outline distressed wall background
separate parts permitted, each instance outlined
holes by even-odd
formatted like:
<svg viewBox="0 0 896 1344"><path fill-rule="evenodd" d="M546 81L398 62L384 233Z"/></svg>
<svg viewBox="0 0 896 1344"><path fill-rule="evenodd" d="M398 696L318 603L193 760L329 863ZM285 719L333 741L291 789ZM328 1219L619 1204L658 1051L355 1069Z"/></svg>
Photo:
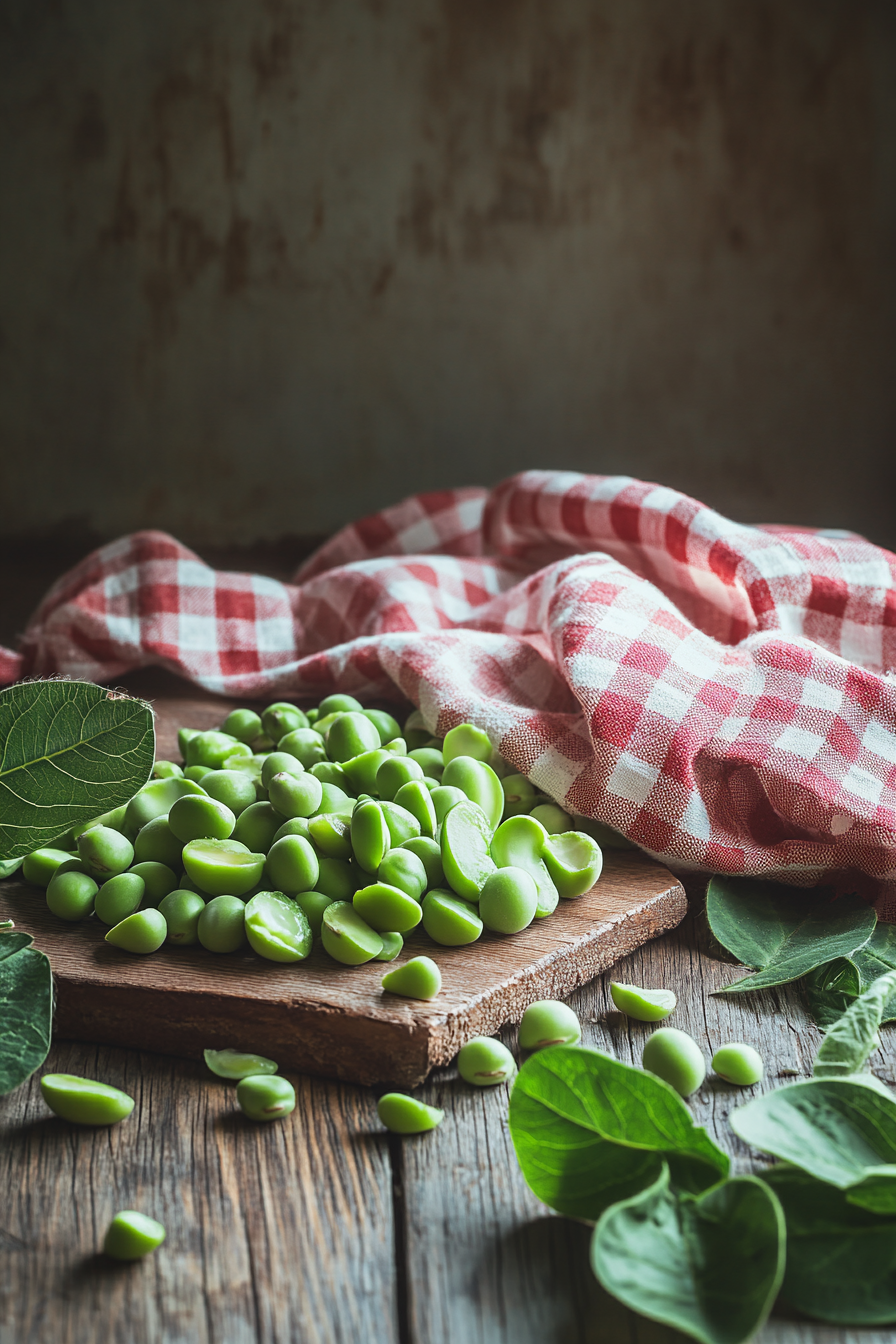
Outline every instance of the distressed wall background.
<svg viewBox="0 0 896 1344"><path fill-rule="evenodd" d="M413 490L492 480L529 465L628 473L673 484L740 518L854 527L896 547L894 440L896 416L896 10L879 0L201 0L2 0L0 192L0 516L6 544L51 535L78 547L143 525L161 526L206 549L322 533Z"/></svg>

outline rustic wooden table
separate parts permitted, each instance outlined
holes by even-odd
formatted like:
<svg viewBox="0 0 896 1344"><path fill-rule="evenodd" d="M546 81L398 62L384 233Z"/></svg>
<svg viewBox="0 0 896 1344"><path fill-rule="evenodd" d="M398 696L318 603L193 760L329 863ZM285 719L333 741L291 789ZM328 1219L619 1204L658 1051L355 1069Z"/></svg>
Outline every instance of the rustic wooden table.
<svg viewBox="0 0 896 1344"><path fill-rule="evenodd" d="M113 1130L79 1130L47 1115L35 1079L0 1103L0 1341L4 1344L119 1344L251 1344L358 1344L671 1344L679 1335L635 1317L602 1292L588 1270L588 1228L552 1214L529 1193L518 1170L506 1125L507 1089L481 1091L463 1084L452 1067L434 1074L420 1095L447 1110L442 1127L430 1135L403 1140L381 1132L372 1090L295 1076L299 1104L290 1120L264 1127L246 1123L235 1110L233 1090L197 1065L175 1058L62 1042L52 1049L47 1068L100 1077L137 1097L133 1118ZM766 1058L771 1087L785 1070L807 1075L819 1037L794 990L729 1001L709 994L738 973L706 952L707 942L697 904L683 925L618 964L618 979L674 988L680 999L674 1020L710 1051L728 1038L753 1042ZM648 1029L609 1010L606 975L578 991L571 1001L584 1023L584 1042L636 1063ZM116 1267L97 1255L105 1224L122 1207L137 1207L161 1219L169 1230L166 1245L144 1263ZM882 1344L895 1338L893 1330L841 1330L777 1316L758 1337L765 1344ZM693 1099L694 1114L745 1171L749 1156L726 1122L741 1092L710 1079ZM889 1084L895 1081L896 1051L890 1031L874 1068Z"/></svg>

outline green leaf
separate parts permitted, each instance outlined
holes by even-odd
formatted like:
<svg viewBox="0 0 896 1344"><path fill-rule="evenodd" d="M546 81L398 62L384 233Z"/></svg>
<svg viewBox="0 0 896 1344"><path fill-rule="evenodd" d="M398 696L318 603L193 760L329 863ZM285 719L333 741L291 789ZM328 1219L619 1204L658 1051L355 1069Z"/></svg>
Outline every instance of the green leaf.
<svg viewBox="0 0 896 1344"><path fill-rule="evenodd" d="M883 1218L851 1204L844 1193L793 1168L779 1166L764 1174L764 1180L773 1188L783 1207L787 1228L787 1261L781 1296L792 1306L809 1316L832 1323L863 1326L886 1324L896 1321L896 1217Z"/></svg>
<svg viewBox="0 0 896 1344"><path fill-rule="evenodd" d="M673 1179L681 1188L703 1190L728 1173L728 1159L696 1125L686 1105L672 1088L650 1073L627 1066L598 1051L576 1046L555 1046L536 1053L523 1064L512 1089L509 1112L510 1131L524 1177L538 1198L564 1214L595 1220L607 1206L657 1180L664 1156L669 1159Z"/></svg>
<svg viewBox="0 0 896 1344"><path fill-rule="evenodd" d="M24 861L24 857L20 858L0 861L0 880L7 878L16 872L21 866Z"/></svg>
<svg viewBox="0 0 896 1344"><path fill-rule="evenodd" d="M715 877L710 880L707 893L707 917L714 936L730 952L747 965L758 968L758 973L727 986L717 994L749 992L792 982L834 958L851 956L868 942L876 925L875 911L855 896L829 901L816 892L810 895L772 882Z"/></svg>
<svg viewBox="0 0 896 1344"><path fill-rule="evenodd" d="M154 734L151 708L143 702L86 682L46 681L20 684L0 692L0 857L10 861L48 843L71 827L128 801L149 777L154 758Z"/></svg>
<svg viewBox="0 0 896 1344"><path fill-rule="evenodd" d="M802 985L808 1010L819 1026L826 1030L833 1025L861 993L861 977L852 960L845 958L838 958L813 970L804 978Z"/></svg>
<svg viewBox="0 0 896 1344"><path fill-rule="evenodd" d="M752 1337L766 1319L785 1272L785 1219L776 1196L761 1180L750 1175L720 1182L698 1198L676 1195L670 1188L668 1168L664 1168L658 1180L647 1189L605 1211L593 1234L591 1256L593 1271L604 1289L637 1313L676 1328L704 1344L741 1344Z"/></svg>
<svg viewBox="0 0 896 1344"><path fill-rule="evenodd" d="M5 1095L26 1080L45 1060L50 1045L52 1014L52 978L49 960L46 955L31 946L33 939L27 934L10 932L0 934L0 1095Z"/></svg>
<svg viewBox="0 0 896 1344"><path fill-rule="evenodd" d="M791 1163L821 1180L846 1190L879 1171L882 1165L896 1164L896 1099L858 1080L827 1078L800 1082L765 1094L732 1111L729 1122L741 1139L766 1153Z"/></svg>
<svg viewBox="0 0 896 1344"><path fill-rule="evenodd" d="M896 969L878 977L866 991L854 1001L844 1014L831 1026L820 1046L813 1067L813 1077L847 1077L862 1070L869 1056L880 1044L878 1033L884 1008L891 995L896 993Z"/></svg>

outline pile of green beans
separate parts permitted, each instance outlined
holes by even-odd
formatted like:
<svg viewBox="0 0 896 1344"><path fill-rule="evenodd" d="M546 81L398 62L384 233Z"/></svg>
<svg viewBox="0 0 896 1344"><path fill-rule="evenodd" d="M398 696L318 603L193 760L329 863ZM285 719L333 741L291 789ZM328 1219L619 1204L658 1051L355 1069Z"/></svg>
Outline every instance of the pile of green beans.
<svg viewBox="0 0 896 1344"><path fill-rule="evenodd" d="M223 955L248 948L261 957L280 963L301 962L318 942L334 961L347 965L396 959L408 934L420 925L434 943L455 947L477 941L484 929L512 936L593 887L603 861L593 822L574 820L499 756L486 733L472 724L457 724L440 740L428 731L418 710L402 726L389 712L365 708L351 695L333 694L311 711L280 701L259 714L246 707L232 711L217 730L180 729L178 738L184 764L157 760L151 780L126 804L27 857L24 878L45 888L48 907L60 918L73 921L93 917L108 926L107 941L129 953L149 954L164 946L196 945ZM404 978L423 997L413 978L395 974L385 989L400 994Z"/></svg>

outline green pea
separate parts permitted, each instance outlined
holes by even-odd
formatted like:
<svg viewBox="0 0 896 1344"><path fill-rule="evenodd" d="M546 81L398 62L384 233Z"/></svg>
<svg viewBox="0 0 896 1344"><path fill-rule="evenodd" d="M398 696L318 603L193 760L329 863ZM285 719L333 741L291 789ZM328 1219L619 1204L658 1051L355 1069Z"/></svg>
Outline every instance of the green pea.
<svg viewBox="0 0 896 1344"><path fill-rule="evenodd" d="M167 816L163 815L156 818L146 824L138 833L134 842L134 858L138 863L151 862L160 863L173 870L180 869L183 843L172 831Z"/></svg>
<svg viewBox="0 0 896 1344"><path fill-rule="evenodd" d="M356 891L353 898L354 908L368 924L378 932L397 932L405 934L418 925L422 918L422 910L418 901L401 890L381 882L376 882Z"/></svg>
<svg viewBox="0 0 896 1344"><path fill-rule="evenodd" d="M377 1111L380 1120L387 1129L394 1133L408 1135L427 1132L436 1128L444 1118L444 1111L426 1104L405 1094L395 1093L387 1093L380 1098L377 1104Z"/></svg>
<svg viewBox="0 0 896 1344"><path fill-rule="evenodd" d="M481 934L483 925L475 906L446 890L434 889L427 893L422 902L423 926L433 940L445 946L462 946L476 941Z"/></svg>
<svg viewBox="0 0 896 1344"><path fill-rule="evenodd" d="M237 1085L237 1100L240 1107L247 1117L256 1121L271 1121L283 1118L293 1111L296 1103L295 1090L288 1080L279 1075L251 1075L240 1080Z"/></svg>
<svg viewBox="0 0 896 1344"><path fill-rule="evenodd" d="M312 767L310 773L323 784L332 784L339 788L348 796L351 789L348 777L343 767L335 762L321 761Z"/></svg>
<svg viewBox="0 0 896 1344"><path fill-rule="evenodd" d="M473 725L464 722L449 730L445 735L442 750L446 765L458 757L467 757L486 763L492 755L492 745L487 734Z"/></svg>
<svg viewBox="0 0 896 1344"><path fill-rule="evenodd" d="M476 1086L493 1086L512 1080L516 1073L516 1064L510 1051L498 1039L487 1037L478 1037L472 1039L461 1048L457 1058L458 1069L461 1077L467 1082Z"/></svg>
<svg viewBox="0 0 896 1344"><path fill-rule="evenodd" d="M134 1110L135 1100L121 1090L99 1082L68 1074L46 1074L41 1078L40 1083L43 1099L52 1112L61 1118L73 1123L97 1126L115 1124L126 1118Z"/></svg>
<svg viewBox="0 0 896 1344"><path fill-rule="evenodd" d="M376 780L376 788L382 798L392 800L403 785L413 780L422 780L424 772L421 766L409 757L395 756L384 761L377 771Z"/></svg>
<svg viewBox="0 0 896 1344"><path fill-rule="evenodd" d="M299 892L315 889L319 874L319 863L314 847L310 841L299 836L289 835L278 841L271 847L266 860L265 873L274 888L289 895L294 895Z"/></svg>
<svg viewBox="0 0 896 1344"><path fill-rule="evenodd" d="M135 874L143 880L145 889L143 899L143 905L157 907L163 898L179 885L174 871L168 866L160 862L146 861L135 864L129 872Z"/></svg>
<svg viewBox="0 0 896 1344"><path fill-rule="evenodd" d="M181 779L170 778L149 782L127 804L123 825L126 834L131 838L135 837L143 826L156 817L168 814L173 803L180 798L192 794L204 797L204 791L200 784L187 778Z"/></svg>
<svg viewBox="0 0 896 1344"><path fill-rule="evenodd" d="M293 818L283 823L275 834L273 844L288 835L298 835L305 839L310 839L310 830L308 818Z"/></svg>
<svg viewBox="0 0 896 1344"><path fill-rule="evenodd" d="M704 1056L696 1042L686 1032L673 1028L664 1027L657 1030L650 1036L645 1044L642 1055L643 1067L668 1083L683 1097L689 1097L704 1081L706 1070Z"/></svg>
<svg viewBox="0 0 896 1344"><path fill-rule="evenodd" d="M572 830L572 820L569 814L560 807L552 803L536 805L529 814L541 823L549 835L561 834Z"/></svg>
<svg viewBox="0 0 896 1344"><path fill-rule="evenodd" d="M316 811L321 814L328 815L338 814L350 818L354 807L355 799L338 786L333 784L323 783L321 790L321 798L320 803Z"/></svg>
<svg viewBox="0 0 896 1344"><path fill-rule="evenodd" d="M434 838L438 824L437 816L431 793L423 778L409 781L398 788L391 806L399 806L406 811L414 818L417 825L417 832L428 838ZM411 835L404 838L413 838Z"/></svg>
<svg viewBox="0 0 896 1344"><path fill-rule="evenodd" d="M315 889L332 899L350 900L358 886L355 873L348 862L323 856L319 860L319 871Z"/></svg>
<svg viewBox="0 0 896 1344"><path fill-rule="evenodd" d="M442 751L436 748L426 747L414 749L408 753L409 759L413 760L420 765L424 776L434 778L440 781L442 776L445 764Z"/></svg>
<svg viewBox="0 0 896 1344"><path fill-rule="evenodd" d="M206 797L185 797L174 803L168 815L168 823L173 834L185 844L197 839L214 839L223 840L229 838L235 829L236 817L229 807L213 798Z"/></svg>
<svg viewBox="0 0 896 1344"><path fill-rule="evenodd" d="M247 708L238 708L230 713L221 726L221 731L243 743L249 745L262 733L262 719L256 712Z"/></svg>
<svg viewBox="0 0 896 1344"><path fill-rule="evenodd" d="M206 766L189 766L184 768L183 775L185 779L192 782L199 783L207 774L212 773L211 768Z"/></svg>
<svg viewBox="0 0 896 1344"><path fill-rule="evenodd" d="M231 1080L239 1080L248 1076L269 1075L278 1073L278 1065L274 1061L259 1055L238 1051L232 1048L226 1048L221 1050L204 1049L203 1054L206 1065L217 1076Z"/></svg>
<svg viewBox="0 0 896 1344"><path fill-rule="evenodd" d="M280 892L260 892L248 901L245 908L245 931L250 945L257 954L268 960L281 963L290 963L304 960L312 949L312 931L304 911L293 901Z"/></svg>
<svg viewBox="0 0 896 1344"><path fill-rule="evenodd" d="M761 1081L764 1071L762 1056L752 1047L743 1043L729 1043L719 1048L713 1055L712 1066L715 1072L726 1081L739 1086L752 1086Z"/></svg>
<svg viewBox="0 0 896 1344"><path fill-rule="evenodd" d="M57 871L47 886L46 895L47 906L57 917L74 922L88 917L93 913L95 898L99 889L97 882L87 873L70 870L62 873Z"/></svg>
<svg viewBox="0 0 896 1344"><path fill-rule="evenodd" d="M379 955L383 946L382 940L377 932L371 928L350 903L337 901L329 905L323 914L321 936L324 948L333 959L348 965L360 965Z"/></svg>
<svg viewBox="0 0 896 1344"><path fill-rule="evenodd" d="M491 828L485 815L476 803L466 800L451 808L442 823L440 844L442 864L448 884L462 898L476 901L485 882L497 866L490 854ZM508 859L499 866L511 866L512 860Z"/></svg>
<svg viewBox="0 0 896 1344"><path fill-rule="evenodd" d="M184 778L184 773L181 767L173 762L165 760L159 760L154 763L150 778L156 779L169 778Z"/></svg>
<svg viewBox="0 0 896 1344"><path fill-rule="evenodd" d="M486 816L492 831L499 825L504 809L504 795L500 779L486 762L464 755L459 755L447 761L442 778L442 787L459 787L471 801L479 804Z"/></svg>
<svg viewBox="0 0 896 1344"><path fill-rule="evenodd" d="M632 1019L645 1022L658 1022L669 1016L676 1006L676 995L671 991L663 989L647 990L639 987L621 983L611 982L609 987L612 1000L617 1009Z"/></svg>
<svg viewBox="0 0 896 1344"><path fill-rule="evenodd" d="M104 879L126 871L134 860L134 847L128 839L119 832L104 826L97 826L83 833L78 839L78 855L94 876Z"/></svg>
<svg viewBox="0 0 896 1344"><path fill-rule="evenodd" d="M321 814L309 819L309 835L314 844L321 853L328 857L346 861L352 857L352 849L350 838L350 823L343 817L337 815Z"/></svg>
<svg viewBox="0 0 896 1344"><path fill-rule="evenodd" d="M428 885L426 870L422 861L417 855L404 848L395 848L388 851L377 871L377 881L398 888L416 901L421 901Z"/></svg>
<svg viewBox="0 0 896 1344"><path fill-rule="evenodd" d="M593 888L601 873L603 858L602 853L596 842L584 833L573 831L548 833L541 857L550 877L562 898L571 899L580 896ZM531 814L532 820L538 820L538 814L544 810L537 807Z"/></svg>
<svg viewBox="0 0 896 1344"><path fill-rule="evenodd" d="M161 1223L135 1210L122 1210L114 1216L106 1232L103 1244L103 1254L120 1261L134 1261L142 1258L153 1251L165 1241L166 1231Z"/></svg>
<svg viewBox="0 0 896 1344"><path fill-rule="evenodd" d="M261 768L261 782L266 790L269 786L270 782L276 774L289 773L299 777L305 774L305 768L296 757L285 751L277 751L268 754L264 759Z"/></svg>
<svg viewBox="0 0 896 1344"><path fill-rule="evenodd" d="M383 945L382 951L373 959L383 962L392 962L403 949L404 941L401 934L393 931L385 931L380 934Z"/></svg>
<svg viewBox="0 0 896 1344"><path fill-rule="evenodd" d="M153 953L161 947L167 937L167 924L163 914L157 909L149 908L135 912L109 929L104 938L107 942L131 953L145 955Z"/></svg>
<svg viewBox="0 0 896 1344"><path fill-rule="evenodd" d="M217 730L210 730L197 733L186 744L185 759L187 766L203 765L219 770L230 755L251 754L251 748L231 735Z"/></svg>
<svg viewBox="0 0 896 1344"><path fill-rule="evenodd" d="M316 763L325 759L327 753L323 737L313 728L300 728L287 734L277 742L278 753L287 753L295 757L308 771Z"/></svg>
<svg viewBox="0 0 896 1344"><path fill-rule="evenodd" d="M303 911L308 921L313 937L320 937L324 911L338 899L319 891L309 891L297 894L295 898L295 904Z"/></svg>
<svg viewBox="0 0 896 1344"><path fill-rule="evenodd" d="M352 851L356 861L365 872L374 874L387 851L392 847L390 832L382 808L375 800L357 802L352 815L350 833Z"/></svg>
<svg viewBox="0 0 896 1344"><path fill-rule="evenodd" d="M254 852L259 853L267 853L274 841L274 837L282 824L283 818L269 802L259 801L246 808L237 819L232 835L232 839L241 843Z"/></svg>
<svg viewBox="0 0 896 1344"><path fill-rule="evenodd" d="M169 893L161 900L158 909L165 919L167 927L167 941L178 946L190 946L198 943L198 922L206 903L200 894L184 889L176 889Z"/></svg>
<svg viewBox="0 0 896 1344"><path fill-rule="evenodd" d="M212 896L243 896L255 886L261 878L265 861L264 854L251 852L236 840L195 840L186 845L183 852L183 861L186 872L202 893Z"/></svg>
<svg viewBox="0 0 896 1344"><path fill-rule="evenodd" d="M201 945L210 951L223 954L237 952L245 943L245 905L238 897L230 895L220 895L209 901L200 914L197 926L197 936Z"/></svg>
<svg viewBox="0 0 896 1344"><path fill-rule="evenodd" d="M266 708L262 715L262 731L274 741L278 742L289 733L299 730L308 730L308 719L303 711L289 702L275 702Z"/></svg>
<svg viewBox="0 0 896 1344"><path fill-rule="evenodd" d="M427 1002L437 996L441 988L441 975L438 965L427 956L417 956L382 977L382 987L386 992Z"/></svg>
<svg viewBox="0 0 896 1344"><path fill-rule="evenodd" d="M519 1043L521 1048L528 1051L536 1051L555 1044L576 1044L581 1038L581 1027L575 1012L566 1004L559 1001L547 1000L534 1002L524 1011L519 1030Z"/></svg>
<svg viewBox="0 0 896 1344"><path fill-rule="evenodd" d="M444 885L445 881L441 858L441 852L439 844L435 839L429 837L421 836L412 838L404 842L400 848L407 850L420 859L424 867L426 876L426 888Z"/></svg>
<svg viewBox="0 0 896 1344"><path fill-rule="evenodd" d="M519 815L503 821L493 835L490 846L490 855L498 868L511 867L523 869L534 879L537 889L536 918L544 918L555 910L559 900L559 894L544 860L543 854L548 841L547 833L538 821L527 815Z"/></svg>
<svg viewBox="0 0 896 1344"><path fill-rule="evenodd" d="M22 874L26 882L45 889L61 864L70 860L72 856L70 852L55 847L44 847L34 851L25 857L22 867Z"/></svg>
<svg viewBox="0 0 896 1344"><path fill-rule="evenodd" d="M248 771L222 769L208 772L203 780L203 787L210 798L224 805L237 817L256 801L256 790L254 777Z"/></svg>
<svg viewBox="0 0 896 1344"><path fill-rule="evenodd" d="M329 728L326 745L329 758L333 761L343 763L369 751L375 750L381 746L380 734L376 726L361 712L349 712L340 715Z"/></svg>
<svg viewBox="0 0 896 1344"><path fill-rule="evenodd" d="M393 758L393 753L383 748L377 748L370 751L366 751L342 764L351 788L357 793L372 793L376 787L376 778L379 768L384 762Z"/></svg>
<svg viewBox="0 0 896 1344"><path fill-rule="evenodd" d="M479 914L485 927L493 931L505 934L515 934L529 926L534 918L538 902L538 891L534 880L526 871L512 867L506 867L493 872L485 881L479 896Z"/></svg>
<svg viewBox="0 0 896 1344"><path fill-rule="evenodd" d="M145 883L140 875L130 871L111 878L101 886L95 898L95 913L102 922L113 927L138 909L145 894Z"/></svg>

